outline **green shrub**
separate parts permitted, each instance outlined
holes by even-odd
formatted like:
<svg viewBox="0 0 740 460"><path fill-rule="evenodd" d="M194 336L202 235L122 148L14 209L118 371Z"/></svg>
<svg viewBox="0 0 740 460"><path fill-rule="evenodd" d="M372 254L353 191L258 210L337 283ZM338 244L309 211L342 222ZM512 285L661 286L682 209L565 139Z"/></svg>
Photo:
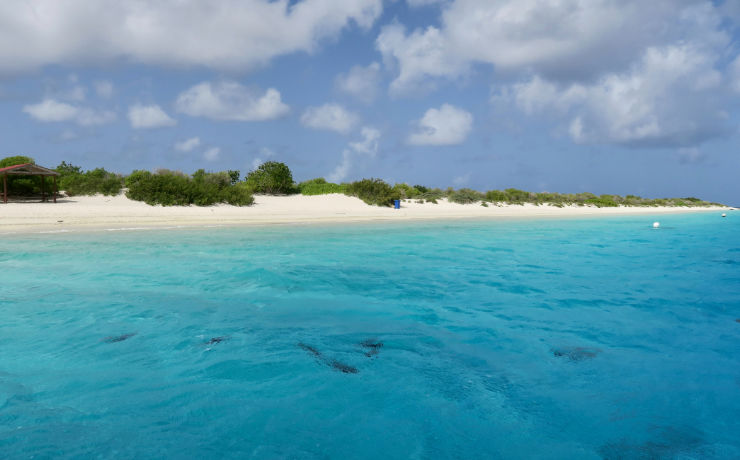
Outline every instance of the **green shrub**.
<svg viewBox="0 0 740 460"><path fill-rule="evenodd" d="M451 202L461 204L468 204L477 202L483 200L484 196L480 192L467 188L463 188L449 194L447 199Z"/></svg>
<svg viewBox="0 0 740 460"><path fill-rule="evenodd" d="M505 191L497 190L490 190L485 193L485 199L490 202L508 202L508 196Z"/></svg>
<svg viewBox="0 0 740 460"><path fill-rule="evenodd" d="M255 193L274 194L287 194L294 193L295 189L291 171L284 163L270 161L262 164L254 171L250 172L244 180Z"/></svg>
<svg viewBox="0 0 740 460"><path fill-rule="evenodd" d="M58 188L65 191L69 196L82 195L93 195L98 193L111 196L119 194L123 184L123 178L115 173L109 172L102 168L97 168L91 171L83 172L81 168L67 163L63 161L55 170L60 174L58 181Z"/></svg>
<svg viewBox="0 0 740 460"><path fill-rule="evenodd" d="M18 196L27 196L41 193L41 177L37 176L8 175L7 182L8 194ZM0 160L0 168L30 163L35 164L34 158L25 156L11 156ZM46 180L46 191L51 192L50 180Z"/></svg>
<svg viewBox="0 0 740 460"><path fill-rule="evenodd" d="M247 184L243 182L239 182L227 188L223 192L223 201L234 206L247 206L254 203L254 199L252 195L251 190Z"/></svg>
<svg viewBox="0 0 740 460"><path fill-rule="evenodd" d="M7 157L0 160L0 168L18 165L23 164L35 164L35 160L33 158L26 156L10 156L12 157Z"/></svg>
<svg viewBox="0 0 740 460"><path fill-rule="evenodd" d="M345 193L348 195L357 197L366 203L371 205L386 206L391 206L396 199L400 199L399 193L381 179L362 179L364 180L354 182L347 185L347 189Z"/></svg>
<svg viewBox="0 0 740 460"><path fill-rule="evenodd" d="M178 171L160 170L155 173L147 171L135 171L124 180L128 188L127 197L134 200L143 201L151 205L159 204L166 206L194 204L200 206L211 205L217 203L227 203L240 206L253 204L253 199L250 186L242 181L232 185L232 175L228 172L208 173L201 168L190 177Z"/></svg>
<svg viewBox="0 0 740 460"><path fill-rule="evenodd" d="M437 200L442 198L446 195L441 189L437 188L432 189L427 188L417 197L424 200L437 204Z"/></svg>
<svg viewBox="0 0 740 460"><path fill-rule="evenodd" d="M610 195L600 195L602 196L587 199L583 203L594 205L598 207L618 207L619 205L614 199L614 197Z"/></svg>
<svg viewBox="0 0 740 460"><path fill-rule="evenodd" d="M531 197L530 192L524 191L513 188L509 188L505 190L505 192L508 198L507 199L508 202L517 203L526 202L530 201Z"/></svg>
<svg viewBox="0 0 740 460"><path fill-rule="evenodd" d="M320 195L338 193L345 193L347 186L346 184L337 184L328 182L322 178L318 178L302 182L297 187L300 193L304 195Z"/></svg>
<svg viewBox="0 0 740 460"><path fill-rule="evenodd" d="M405 183L398 183L394 185L393 190L399 195L400 199L410 199L418 197L423 193L420 190Z"/></svg>

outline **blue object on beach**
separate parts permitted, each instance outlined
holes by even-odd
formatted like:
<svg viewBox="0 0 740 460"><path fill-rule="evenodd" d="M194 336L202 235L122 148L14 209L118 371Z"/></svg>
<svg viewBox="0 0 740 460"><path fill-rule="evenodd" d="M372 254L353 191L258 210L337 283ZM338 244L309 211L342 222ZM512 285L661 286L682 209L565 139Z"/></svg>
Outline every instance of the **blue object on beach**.
<svg viewBox="0 0 740 460"><path fill-rule="evenodd" d="M400 200L394 200L394 208L396 209L400 209Z"/></svg>

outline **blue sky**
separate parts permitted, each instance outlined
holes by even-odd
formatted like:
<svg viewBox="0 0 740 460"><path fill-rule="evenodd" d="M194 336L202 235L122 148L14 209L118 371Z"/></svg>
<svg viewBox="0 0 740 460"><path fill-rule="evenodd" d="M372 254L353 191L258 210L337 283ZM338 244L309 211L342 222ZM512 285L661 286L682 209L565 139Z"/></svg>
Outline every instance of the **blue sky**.
<svg viewBox="0 0 740 460"><path fill-rule="evenodd" d="M89 168L101 166L117 172L164 167L186 171L238 169L245 173L261 161L275 160L289 163L298 181L320 176L340 181L371 177L437 186L473 187L482 190L513 187L536 191L636 194L649 197L692 196L740 205L738 137L740 129L740 2L687 0L325 0L279 1L253 0L166 1L5 0L0 7L0 156L27 154L43 165L55 166L63 160Z"/></svg>

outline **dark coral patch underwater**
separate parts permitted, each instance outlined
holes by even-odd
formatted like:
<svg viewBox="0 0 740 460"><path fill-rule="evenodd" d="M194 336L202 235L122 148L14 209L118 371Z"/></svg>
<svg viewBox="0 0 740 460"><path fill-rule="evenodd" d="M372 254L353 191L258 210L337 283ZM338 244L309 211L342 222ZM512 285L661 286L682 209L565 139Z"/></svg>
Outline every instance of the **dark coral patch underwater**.
<svg viewBox="0 0 740 460"><path fill-rule="evenodd" d="M595 358L601 351L601 350L595 348L579 347L565 347L561 348L555 348L551 350L554 356L568 359L568 360L577 362Z"/></svg>

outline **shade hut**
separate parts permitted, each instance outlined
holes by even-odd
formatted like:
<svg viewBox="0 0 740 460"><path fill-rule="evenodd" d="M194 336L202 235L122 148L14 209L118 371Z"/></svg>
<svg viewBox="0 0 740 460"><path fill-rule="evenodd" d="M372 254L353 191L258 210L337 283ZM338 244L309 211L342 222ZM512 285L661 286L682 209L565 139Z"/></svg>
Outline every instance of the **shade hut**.
<svg viewBox="0 0 740 460"><path fill-rule="evenodd" d="M41 176L42 201L46 201L45 178L47 176L51 176L53 179L53 185L52 189L53 193L53 202L56 203L56 200L58 191L56 178L60 174L53 170L37 165L29 163L22 164L0 168L0 175L2 175L3 181L3 203L7 203L8 198L7 183L7 179L9 175L24 175Z"/></svg>

